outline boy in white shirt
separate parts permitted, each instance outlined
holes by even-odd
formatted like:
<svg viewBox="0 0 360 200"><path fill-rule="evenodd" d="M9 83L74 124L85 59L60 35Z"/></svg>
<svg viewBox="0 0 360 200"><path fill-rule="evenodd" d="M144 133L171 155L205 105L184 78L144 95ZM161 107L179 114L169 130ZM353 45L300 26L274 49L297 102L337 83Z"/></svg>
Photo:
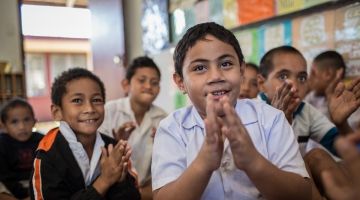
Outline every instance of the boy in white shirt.
<svg viewBox="0 0 360 200"><path fill-rule="evenodd" d="M261 198L270 199L311 199L311 187L306 170L295 140L292 130L283 113L263 103L251 100L238 100L240 80L244 70L243 56L238 41L230 31L215 23L203 23L190 28L179 42L174 53L175 69L174 80L180 90L188 94L193 105L176 111L161 121L155 137L152 164L152 175L154 195L154 199L209 199L257 199Z"/></svg>
<svg viewBox="0 0 360 200"><path fill-rule="evenodd" d="M118 140L120 139L127 140L132 149L132 153L131 157L132 163L138 174L140 189L141 189L142 199L152 199L151 182L151 159L153 143L153 136L160 121L167 116L165 111L152 103L160 92L160 81L161 75L158 67L151 58L144 56L135 58L127 68L126 77L123 82L123 88L129 97L122 98L107 102L105 106L105 116L104 121L98 131Z"/></svg>

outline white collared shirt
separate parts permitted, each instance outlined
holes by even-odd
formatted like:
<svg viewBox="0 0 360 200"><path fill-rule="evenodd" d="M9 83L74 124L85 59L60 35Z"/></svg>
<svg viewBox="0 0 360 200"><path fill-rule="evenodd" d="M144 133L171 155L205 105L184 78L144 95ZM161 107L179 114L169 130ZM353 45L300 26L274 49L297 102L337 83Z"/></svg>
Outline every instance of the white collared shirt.
<svg viewBox="0 0 360 200"><path fill-rule="evenodd" d="M157 128L160 121L167 116L166 112L160 108L154 105L152 105L145 115L141 124L136 127L129 137L128 142L132 149L132 153L131 158L132 164L138 174L140 186L141 186L151 179L151 159L153 144L153 139L151 136L153 128ZM113 137L112 130L116 130L122 125L126 122L131 121L136 122L135 117L130 105L130 99L131 98L127 97L107 102L105 106L105 115L103 124L100 126L99 131L104 134Z"/></svg>
<svg viewBox="0 0 360 200"><path fill-rule="evenodd" d="M158 189L171 182L176 180L190 165L197 156L205 138L205 134L204 123L194 106L190 106L178 110L169 115L168 117L161 121L155 137L152 160L152 184L153 190ZM235 109L246 128L258 152L273 164L282 170L299 174L303 177L309 177L307 172L291 127L282 112L260 101L244 99L245 100L238 100ZM214 171L206 188L201 198L208 200L229 199L233 200L242 199L261 199L262 196L244 171L237 169L234 163L232 153L229 147L229 143L225 140L224 151L220 168Z"/></svg>
<svg viewBox="0 0 360 200"><path fill-rule="evenodd" d="M65 138L68 143L71 150L82 172L86 186L90 185L99 175L100 173L100 164L99 166L101 155L101 147L104 147L105 144L101 137L100 133L98 131L96 134L96 139L93 150L92 156L89 160L89 158L83 146L80 142L78 142L75 134L66 122L62 121L60 123L59 129L62 134Z"/></svg>

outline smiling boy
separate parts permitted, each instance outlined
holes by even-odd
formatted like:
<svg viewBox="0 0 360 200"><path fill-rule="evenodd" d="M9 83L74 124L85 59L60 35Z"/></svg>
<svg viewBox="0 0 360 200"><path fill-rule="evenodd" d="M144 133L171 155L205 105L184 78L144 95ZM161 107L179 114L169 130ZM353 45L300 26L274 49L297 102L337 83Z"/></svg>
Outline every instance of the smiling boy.
<svg viewBox="0 0 360 200"><path fill-rule="evenodd" d="M294 137L283 137L289 134L293 134L290 126L281 112L263 103L251 100L238 100L240 80L244 70L244 63L241 49L235 37L230 31L215 23L203 23L190 28L179 42L174 52L175 70L173 78L179 89L187 94L194 105L175 111L161 122L155 136L152 164L154 199L188 199L262 199L309 199L311 191L310 184L304 177L308 177Z"/></svg>

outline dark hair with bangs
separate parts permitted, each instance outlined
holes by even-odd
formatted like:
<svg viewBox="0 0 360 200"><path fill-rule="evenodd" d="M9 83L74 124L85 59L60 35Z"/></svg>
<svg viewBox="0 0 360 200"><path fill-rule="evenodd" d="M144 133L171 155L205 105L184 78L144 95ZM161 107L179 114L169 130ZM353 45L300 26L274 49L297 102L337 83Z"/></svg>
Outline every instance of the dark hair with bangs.
<svg viewBox="0 0 360 200"><path fill-rule="evenodd" d="M299 55L305 62L306 63L305 59L299 50L291 46L280 46L275 48L274 48L265 53L265 55L261 58L259 67L259 71L262 76L266 79L270 73L271 73L274 68L273 60L275 55L277 54L286 53L291 53Z"/></svg>
<svg viewBox="0 0 360 200"><path fill-rule="evenodd" d="M244 57L238 41L232 32L228 30L222 26L217 24L213 22L204 23L198 24L194 26L187 30L187 31L177 45L174 53L173 58L175 65L175 72L181 77L183 77L182 69L184 60L187 53L189 49L195 45L197 41L202 40L208 35L212 35L221 41L230 45L233 47L238 57L240 63L244 62Z"/></svg>
<svg viewBox="0 0 360 200"><path fill-rule="evenodd" d="M96 82L99 86L101 90L101 94L105 102L105 88L103 83L98 76L97 76L91 72L86 69L82 68L72 68L68 70L63 72L56 78L55 79L53 85L52 83L51 95L51 99L53 104L61 107L62 106L61 101L66 92L66 86L69 82L82 78L88 78Z"/></svg>
<svg viewBox="0 0 360 200"><path fill-rule="evenodd" d="M149 68L154 69L157 73L159 77L160 80L161 76L161 73L158 67L152 59L146 56L143 56L135 58L132 62L131 62L126 71L126 78L129 82L136 72L137 69L142 68Z"/></svg>
<svg viewBox="0 0 360 200"><path fill-rule="evenodd" d="M8 114L10 110L18 107L22 107L27 108L30 112L30 113L34 120L35 118L34 112L32 107L26 100L19 97L15 97L5 103L1 108L0 112L1 118L1 122L4 123L8 120Z"/></svg>

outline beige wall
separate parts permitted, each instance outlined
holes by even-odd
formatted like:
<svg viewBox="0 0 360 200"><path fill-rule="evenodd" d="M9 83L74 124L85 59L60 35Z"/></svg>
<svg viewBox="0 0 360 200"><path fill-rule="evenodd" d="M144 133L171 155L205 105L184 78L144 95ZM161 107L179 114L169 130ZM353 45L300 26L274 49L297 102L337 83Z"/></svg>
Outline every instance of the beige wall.
<svg viewBox="0 0 360 200"><path fill-rule="evenodd" d="M18 0L1 0L0 3L0 61L6 61L10 63L12 67L12 72L23 72L23 65L21 57L21 50L20 29L20 25L18 4Z"/></svg>

